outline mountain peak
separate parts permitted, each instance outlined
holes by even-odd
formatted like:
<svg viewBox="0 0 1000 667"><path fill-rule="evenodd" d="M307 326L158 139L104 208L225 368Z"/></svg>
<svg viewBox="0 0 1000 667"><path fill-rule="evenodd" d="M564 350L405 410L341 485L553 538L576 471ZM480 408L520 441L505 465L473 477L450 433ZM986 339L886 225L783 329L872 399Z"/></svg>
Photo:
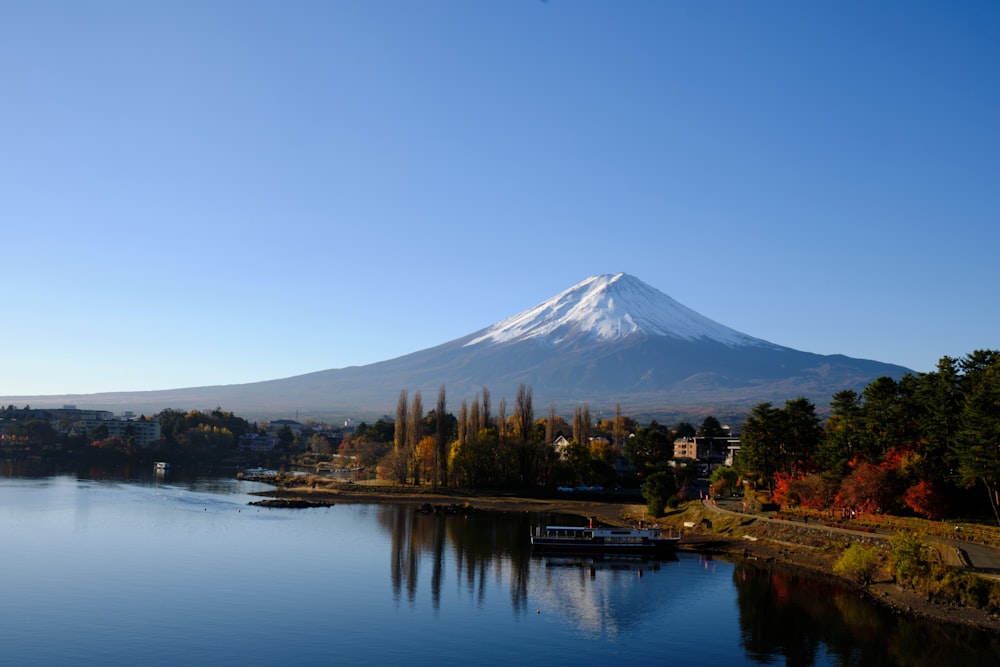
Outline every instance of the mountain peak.
<svg viewBox="0 0 1000 667"><path fill-rule="evenodd" d="M620 340L632 336L662 336L685 340L709 339L731 346L770 344L734 330L699 314L631 275L619 273L595 275L530 309L506 319L473 335L466 346L488 343L506 343L530 339L542 339L556 345L584 337L600 341Z"/></svg>

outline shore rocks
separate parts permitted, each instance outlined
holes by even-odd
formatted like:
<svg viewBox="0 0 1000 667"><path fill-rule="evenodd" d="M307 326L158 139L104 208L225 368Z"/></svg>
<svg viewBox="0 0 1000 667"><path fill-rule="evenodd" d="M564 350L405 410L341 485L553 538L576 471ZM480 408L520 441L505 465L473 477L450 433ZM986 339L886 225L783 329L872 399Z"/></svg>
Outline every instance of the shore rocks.
<svg viewBox="0 0 1000 667"><path fill-rule="evenodd" d="M478 513L478 510L468 503L463 504L433 505L429 503L424 503L417 510L423 514L429 514L455 516L469 516Z"/></svg>
<svg viewBox="0 0 1000 667"><path fill-rule="evenodd" d="M262 500L249 502L250 505L274 508L302 508L325 507L333 506L334 502L312 501L296 498L271 498Z"/></svg>

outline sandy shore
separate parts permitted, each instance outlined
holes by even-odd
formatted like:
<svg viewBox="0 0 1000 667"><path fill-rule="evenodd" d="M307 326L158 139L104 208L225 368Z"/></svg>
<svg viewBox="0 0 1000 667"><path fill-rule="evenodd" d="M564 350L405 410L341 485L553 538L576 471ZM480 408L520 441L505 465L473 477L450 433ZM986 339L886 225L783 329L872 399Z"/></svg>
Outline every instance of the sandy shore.
<svg viewBox="0 0 1000 667"><path fill-rule="evenodd" d="M680 549L725 554L768 561L805 569L833 577L833 565L848 543L847 539L830 533L821 528L761 520L751 515L738 514L704 507L699 503L689 503L684 509L655 520L659 525L677 530L682 535ZM338 503L406 503L444 507L465 506L478 510L512 512L565 514L594 519L602 524L623 526L649 519L644 505L615 496L587 498L565 497L523 497L512 495L492 495L389 485L307 483L299 486L285 487L255 494L265 498L261 504L302 501L303 505L334 505ZM898 612L1000 632L1000 616L972 608L933 603L887 580L881 580L859 590Z"/></svg>

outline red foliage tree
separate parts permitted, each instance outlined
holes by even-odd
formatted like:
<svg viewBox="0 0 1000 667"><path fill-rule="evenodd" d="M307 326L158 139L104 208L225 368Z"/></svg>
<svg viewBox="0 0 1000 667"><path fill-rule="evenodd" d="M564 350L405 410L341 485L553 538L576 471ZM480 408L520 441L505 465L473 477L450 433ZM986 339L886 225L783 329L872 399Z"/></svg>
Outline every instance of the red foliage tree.
<svg viewBox="0 0 1000 667"><path fill-rule="evenodd" d="M797 505L799 501L797 496L793 493L791 489L794 479L791 474L784 472L778 472L774 474L774 485L771 497L771 501L782 507L793 505Z"/></svg>
<svg viewBox="0 0 1000 667"><path fill-rule="evenodd" d="M894 485L893 470L887 466L878 466L865 461L853 463L853 471L842 483L836 497L836 504L847 507L852 507L865 512L880 513L885 512L892 497L892 489Z"/></svg>
<svg viewBox="0 0 1000 667"><path fill-rule="evenodd" d="M817 509L824 509L832 505L835 499L838 488L838 483L819 474L809 474L798 479L793 486L793 491L797 496L801 505L805 507Z"/></svg>
<svg viewBox="0 0 1000 667"><path fill-rule="evenodd" d="M942 519L946 516L947 508L944 497L937 490L931 481L922 480L905 491L903 499L904 504L916 513L932 520Z"/></svg>
<svg viewBox="0 0 1000 667"><path fill-rule="evenodd" d="M830 506L834 500L837 490L837 483L816 473L792 475L785 473L778 473L774 476L775 482L774 489L772 493L772 500L783 507L799 505L806 508L822 509Z"/></svg>

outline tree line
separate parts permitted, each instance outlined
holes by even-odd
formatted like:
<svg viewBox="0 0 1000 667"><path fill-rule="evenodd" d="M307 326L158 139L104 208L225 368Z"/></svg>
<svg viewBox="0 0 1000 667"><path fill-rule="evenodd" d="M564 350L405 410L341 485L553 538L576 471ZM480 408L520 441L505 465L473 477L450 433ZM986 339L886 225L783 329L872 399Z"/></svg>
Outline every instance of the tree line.
<svg viewBox="0 0 1000 667"><path fill-rule="evenodd" d="M740 435L741 448L736 467L747 482L771 492L773 501L781 505L898 514L910 513L932 519L969 514L990 514L1000 524L1000 351L979 350L959 359L943 357L932 372L904 375L899 381L883 376L868 384L863 391L843 390L832 396L830 416L822 423L811 403L800 397L781 407L762 402L750 412Z"/></svg>
<svg viewBox="0 0 1000 667"><path fill-rule="evenodd" d="M749 412L740 432L741 449L734 467L715 470L712 480L715 493L731 492L745 485L766 492L774 503L818 509L913 514L933 519L972 514L991 514L1000 524L1000 351L979 350L959 359L943 357L933 372L878 378L861 391L843 390L831 397L829 417L821 420L813 403L800 396L780 406L761 402ZM509 405L506 396L495 402L487 386L460 404L457 414L449 413L443 385L429 411L420 392L400 391L394 415L360 425L337 442L322 434L299 439L286 428L279 434L278 456L291 463L290 456L306 453L316 460L336 453L354 457L357 463L399 483L523 489L578 485L639 484L657 474L658 502L682 492L697 470L674 459L674 440L695 435L718 437L724 433L720 422L710 415L697 427L684 421L671 428L653 421L643 427L616 407L612 417L596 419L587 405L576 406L569 421L549 405L544 417L537 417L531 388L522 384ZM237 452L240 435L263 431L263 427L218 408L211 411L164 410L154 416L161 422L160 455L207 461ZM51 455L95 454L124 457L141 455L126 439L107 438L102 432L61 435L45 420L19 419L10 405L2 431L5 450L30 446ZM570 441L558 451L552 444L560 434Z"/></svg>
<svg viewBox="0 0 1000 667"><path fill-rule="evenodd" d="M399 483L457 487L529 489L579 485L611 487L618 484L640 484L649 474L669 470L681 486L694 476L694 467L670 468L675 438L698 435L721 436L723 431L716 417L707 417L700 430L683 421L672 429L655 421L643 427L616 406L613 417L605 419L595 418L586 404L575 407L571 422L560 416L552 403L543 417L536 416L532 388L521 383L511 404L503 396L495 405L489 388L484 386L471 400L463 399L456 414L448 412L445 386L440 387L434 408L425 414L421 392L400 391L394 417L386 416L372 424L362 423L345 438L339 453L355 456L361 465L377 467L382 477ZM553 444L559 435L569 441L558 450ZM629 460L626 472L616 465L620 460Z"/></svg>
<svg viewBox="0 0 1000 667"><path fill-rule="evenodd" d="M220 408L208 411L165 409L149 418L141 414L135 421L158 420L161 428L161 437L153 449L147 450L137 446L127 427L124 435L110 436L106 426L98 423L87 429L74 429L71 420L53 424L49 419L39 417L27 406L22 409L8 406L0 411L0 443L8 454L14 451L19 451L51 458L98 460L108 462L155 457L206 462L233 454L237 450L239 437L244 434L261 430L259 426Z"/></svg>

